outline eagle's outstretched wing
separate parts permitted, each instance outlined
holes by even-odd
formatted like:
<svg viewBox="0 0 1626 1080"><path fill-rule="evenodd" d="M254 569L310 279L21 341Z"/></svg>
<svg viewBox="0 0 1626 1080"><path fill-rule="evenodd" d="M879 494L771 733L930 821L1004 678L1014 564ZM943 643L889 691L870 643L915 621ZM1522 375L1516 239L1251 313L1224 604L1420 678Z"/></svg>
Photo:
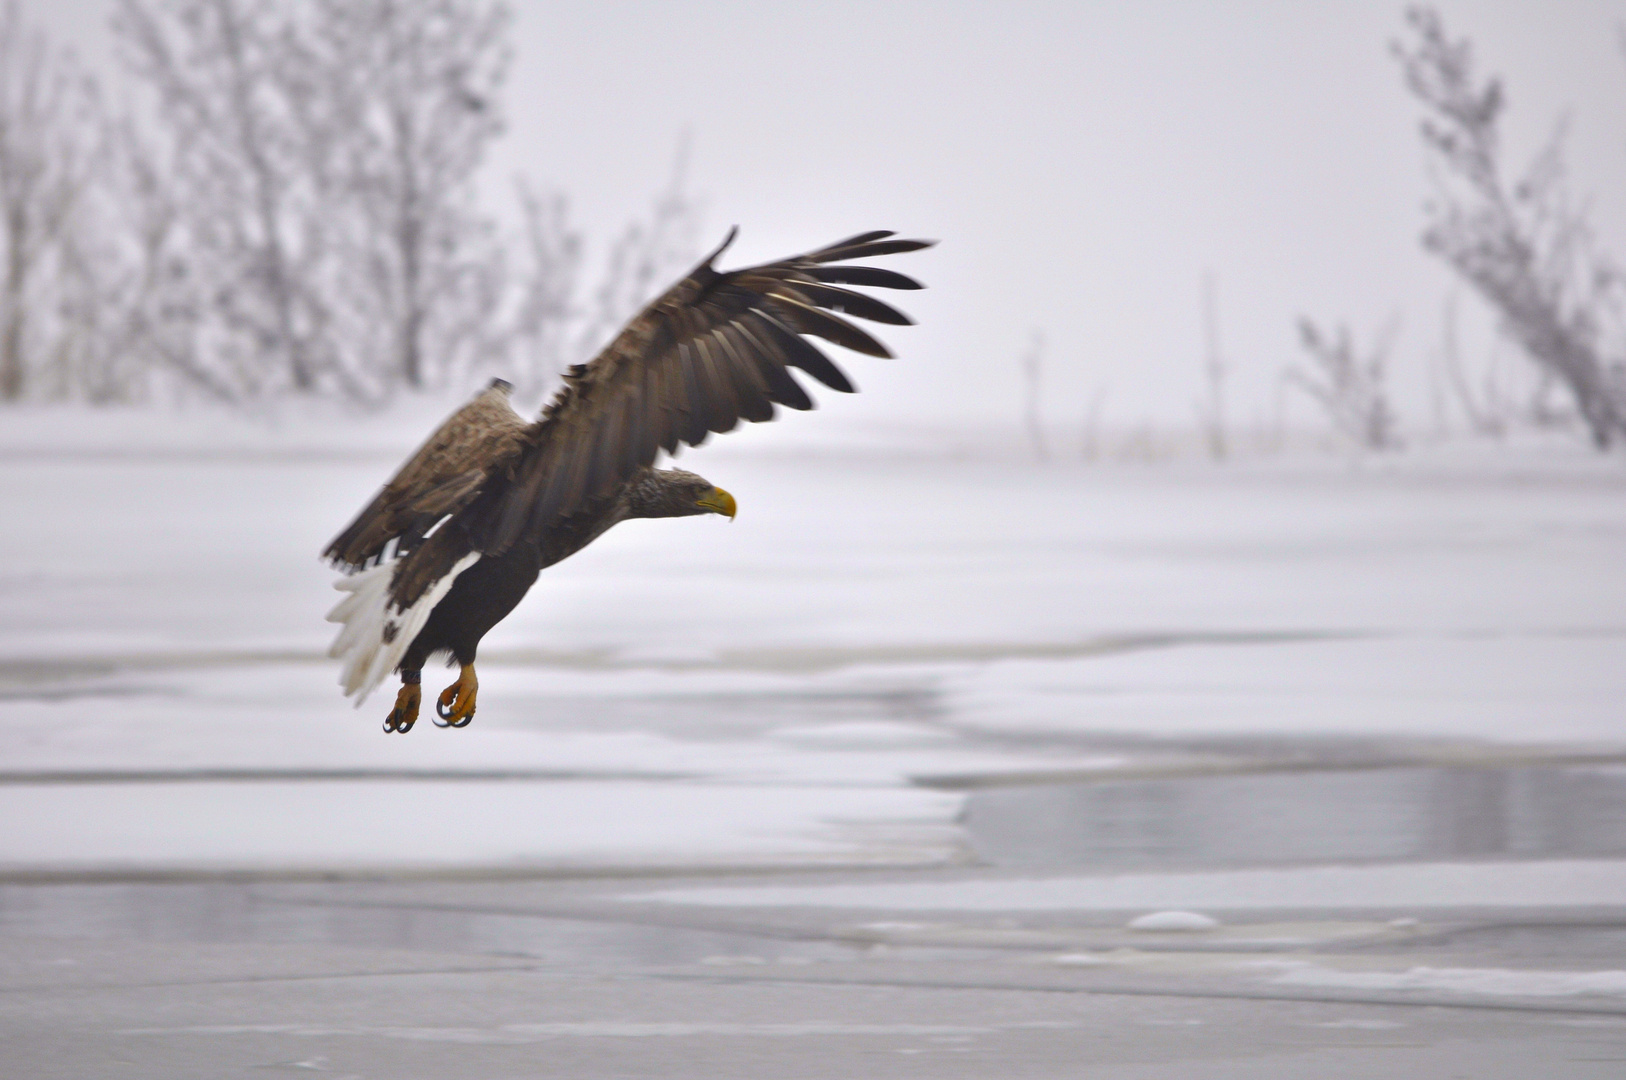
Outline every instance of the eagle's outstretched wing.
<svg viewBox="0 0 1626 1080"><path fill-rule="evenodd" d="M702 443L710 432L728 432L741 419L757 422L773 419L775 403L804 411L813 403L788 370L797 367L832 389L852 393L852 383L823 353L800 335L808 334L874 357L892 356L878 340L832 311L893 325L910 325L910 318L874 298L838 286L844 283L903 289L921 288L917 281L884 269L830 264L928 247L931 241L896 239L887 231L863 233L820 250L768 264L721 274L712 265L736 234L731 230L727 240L687 276L649 305L589 364L572 370L565 385L527 436L530 444L505 495L486 550L501 551L526 534L535 535L627 480L637 469L654 463L658 451Z"/></svg>
<svg viewBox="0 0 1626 1080"><path fill-rule="evenodd" d="M541 539L553 526L577 513L599 510L640 469L653 464L659 452L702 443L710 432L730 431L741 419L757 422L773 419L776 404L806 411L813 403L788 369L797 367L833 390L852 392L850 380L804 334L874 356L892 356L882 343L836 313L899 326L913 321L892 307L842 284L919 290L918 281L886 269L841 264L850 260L918 250L935 242L893 238L891 231L866 232L798 257L724 273L712 265L736 235L733 229L723 243L684 278L640 312L592 362L570 369L563 388L524 435L524 447L508 478L497 480L407 559L391 581L391 601L404 611L472 549L488 557L502 554L522 539Z"/></svg>
<svg viewBox="0 0 1626 1080"><path fill-rule="evenodd" d="M515 461L527 444L524 436L532 425L513 410L508 401L509 383L498 381L450 416L423 444L360 514L327 547L322 556L341 568L358 569L379 558L392 540L397 540L400 555L414 549L436 522L472 503L492 477Z"/></svg>

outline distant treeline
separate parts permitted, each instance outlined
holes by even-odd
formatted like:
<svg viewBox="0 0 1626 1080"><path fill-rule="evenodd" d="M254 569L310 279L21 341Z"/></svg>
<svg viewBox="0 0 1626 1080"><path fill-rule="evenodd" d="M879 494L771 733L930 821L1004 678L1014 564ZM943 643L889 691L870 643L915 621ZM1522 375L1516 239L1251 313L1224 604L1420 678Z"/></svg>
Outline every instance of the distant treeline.
<svg viewBox="0 0 1626 1080"><path fill-rule="evenodd" d="M142 401L181 393L240 403L304 394L380 403L403 388L456 388L499 373L533 391L615 328L696 250L696 206L683 192L682 159L648 219L629 226L608 251L604 280L579 301L584 244L561 197L517 183L520 228L506 230L476 196L475 178L487 148L503 132L502 86L511 51L509 11L484 0L119 0L112 21L124 80L114 96L25 20L15 0L5 0L0 24L0 400Z"/></svg>

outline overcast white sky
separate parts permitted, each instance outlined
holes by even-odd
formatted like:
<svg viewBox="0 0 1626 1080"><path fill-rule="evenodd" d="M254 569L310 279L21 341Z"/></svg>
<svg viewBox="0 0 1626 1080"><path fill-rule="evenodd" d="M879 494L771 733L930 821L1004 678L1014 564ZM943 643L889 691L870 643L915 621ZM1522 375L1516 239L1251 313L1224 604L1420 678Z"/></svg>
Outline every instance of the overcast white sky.
<svg viewBox="0 0 1626 1080"><path fill-rule="evenodd" d="M1234 366L1233 418L1268 414L1278 373L1297 358L1296 316L1348 321L1364 338L1394 314L1405 321L1395 360L1406 420L1425 424L1424 372L1454 280L1418 246L1428 185L1413 106L1387 47L1404 29L1401 4L1352 2L916 3L606 2L561 4L519 1L507 105L510 132L489 162L494 192L515 171L570 194L575 216L597 242L645 207L664 180L681 133L692 134L692 189L707 202L707 237L738 223L744 232L724 265L770 258L878 226L942 239L939 250L889 262L928 281L932 291L905 297L921 327L886 332L900 359L848 363L865 394L841 405L848 416L1017 419L1020 409L1019 359L1034 329L1047 335L1047 418L1062 441L1074 440L1093 389L1111 384L1105 410L1112 423L1190 422L1202 357L1201 280L1206 268L1217 275L1223 351ZM1606 245L1626 257L1626 67L1618 37L1626 2L1449 2L1439 5L1450 30L1473 37L1482 68L1503 75L1512 107L1505 121L1512 161L1523 164L1566 113L1572 187L1589 196ZM93 60L106 61L108 0L24 1L29 11ZM1479 303L1463 293L1465 316Z"/></svg>

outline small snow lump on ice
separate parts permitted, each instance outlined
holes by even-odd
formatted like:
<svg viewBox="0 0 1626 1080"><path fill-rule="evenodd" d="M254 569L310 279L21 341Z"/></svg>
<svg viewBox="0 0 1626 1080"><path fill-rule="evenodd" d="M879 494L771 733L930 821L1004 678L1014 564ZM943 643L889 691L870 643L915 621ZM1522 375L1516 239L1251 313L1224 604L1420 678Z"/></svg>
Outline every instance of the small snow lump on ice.
<svg viewBox="0 0 1626 1080"><path fill-rule="evenodd" d="M1130 921L1127 925L1129 929L1141 931L1184 932L1195 932L1212 930L1220 925L1218 921L1210 917L1199 913L1187 911L1161 911L1140 916Z"/></svg>

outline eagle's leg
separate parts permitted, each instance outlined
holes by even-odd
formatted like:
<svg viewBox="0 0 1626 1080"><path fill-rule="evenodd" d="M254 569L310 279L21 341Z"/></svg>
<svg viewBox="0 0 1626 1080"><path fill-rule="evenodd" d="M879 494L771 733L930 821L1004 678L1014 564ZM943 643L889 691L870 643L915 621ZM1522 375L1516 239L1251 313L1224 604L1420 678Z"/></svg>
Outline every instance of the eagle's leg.
<svg viewBox="0 0 1626 1080"><path fill-rule="evenodd" d="M406 733L411 729L417 718L421 700L420 672L415 670L401 671L403 684L398 693L393 710L384 722L383 728L386 733L391 732Z"/></svg>
<svg viewBox="0 0 1626 1080"><path fill-rule="evenodd" d="M470 722L476 710L478 683L473 663L462 663L458 680L448 687L440 694L436 705L437 725L462 728Z"/></svg>

